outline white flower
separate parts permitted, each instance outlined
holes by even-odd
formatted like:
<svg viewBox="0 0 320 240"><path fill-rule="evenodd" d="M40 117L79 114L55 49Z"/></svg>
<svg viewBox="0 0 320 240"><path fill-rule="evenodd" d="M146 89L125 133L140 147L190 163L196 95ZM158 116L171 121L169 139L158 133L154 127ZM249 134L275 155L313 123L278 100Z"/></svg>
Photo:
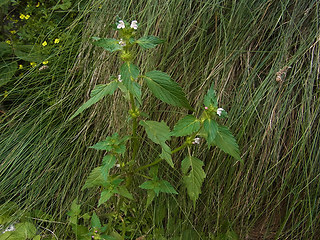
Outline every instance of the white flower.
<svg viewBox="0 0 320 240"><path fill-rule="evenodd" d="M122 46L126 46L125 40L124 42L123 39L120 39L119 44Z"/></svg>
<svg viewBox="0 0 320 240"><path fill-rule="evenodd" d="M137 22L135 19L133 22L132 20L130 27L136 30L138 27Z"/></svg>
<svg viewBox="0 0 320 240"><path fill-rule="evenodd" d="M11 224L1 233L3 233L11 231L15 231L16 230L13 224Z"/></svg>
<svg viewBox="0 0 320 240"><path fill-rule="evenodd" d="M118 168L120 168L120 164L118 164L114 165Z"/></svg>
<svg viewBox="0 0 320 240"><path fill-rule="evenodd" d="M121 29L125 28L125 24L124 21L120 20L118 26L117 24L117 29Z"/></svg>
<svg viewBox="0 0 320 240"><path fill-rule="evenodd" d="M198 138L194 138L194 142L193 140L192 144L200 144L200 140L202 139Z"/></svg>
<svg viewBox="0 0 320 240"><path fill-rule="evenodd" d="M118 81L121 82L122 82L121 75L118 75Z"/></svg>
<svg viewBox="0 0 320 240"><path fill-rule="evenodd" d="M217 111L217 115L221 116L222 112L225 111L223 108L218 108Z"/></svg>

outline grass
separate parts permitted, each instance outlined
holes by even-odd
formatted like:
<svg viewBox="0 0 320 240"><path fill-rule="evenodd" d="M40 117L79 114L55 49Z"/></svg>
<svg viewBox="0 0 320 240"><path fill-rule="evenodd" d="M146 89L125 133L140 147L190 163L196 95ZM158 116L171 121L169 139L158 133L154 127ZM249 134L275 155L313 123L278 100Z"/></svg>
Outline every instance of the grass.
<svg viewBox="0 0 320 240"><path fill-rule="evenodd" d="M200 110L202 98L211 84L215 85L219 98L219 103L229 114L228 124L237 138L245 164L240 166L224 153L214 149L198 148L199 158L205 161L207 178L196 209L190 211L191 204L183 194L175 198L159 198L153 213L154 229L161 229L168 238L183 234L205 239L211 234L225 233L229 230L235 231L242 239L319 239L319 150L319 26L319 3L315 1L239 1L235 4L231 1L142 1L136 2L123 0L119 1L87 1L84 10L67 31L72 40L64 45L49 74L40 74L34 71L21 78L11 91L10 106L0 128L0 155L2 159L0 167L0 201L15 200L26 211L36 207L51 213L56 221L64 222L71 202L77 196L90 204L94 199L93 193L80 191L87 175L101 161L101 154L89 149L90 145L115 131L124 132L122 125L127 106L120 107L123 100L117 95L96 105L71 122L65 121L85 100L95 84L104 83L110 74L117 75L115 58L90 44L90 36L111 36L109 25L113 23L116 15L128 20L138 20L141 35L153 34L166 39L166 43L153 52L138 52L137 62L141 65L143 72L156 68L167 72L182 86L195 109ZM156 120L163 119L172 127L179 117L186 113L158 102L145 92L145 110L151 111L151 117ZM179 172L168 173L167 180L179 183ZM281 76L281 81L276 80L277 72L290 66ZM64 224L51 224L53 229L58 228ZM171 171L164 166L163 172ZM143 205L136 207L143 209Z"/></svg>

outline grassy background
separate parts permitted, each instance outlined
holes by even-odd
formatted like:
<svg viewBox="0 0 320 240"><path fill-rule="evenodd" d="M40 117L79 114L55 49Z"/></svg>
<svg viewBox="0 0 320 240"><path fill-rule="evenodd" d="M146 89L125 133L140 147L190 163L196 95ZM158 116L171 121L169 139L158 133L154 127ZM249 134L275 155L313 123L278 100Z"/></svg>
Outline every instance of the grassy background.
<svg viewBox="0 0 320 240"><path fill-rule="evenodd" d="M89 93L97 83L105 83L111 74L117 75L119 65L115 57L92 45L88 39L93 36L104 37L114 36L110 24L114 23L116 14L127 21L136 20L140 23L138 34L144 35L153 34L165 39L165 43L154 51L138 51L136 62L143 72L155 69L167 72L182 86L195 110L200 111L202 99L212 82L218 94L220 106L227 110L230 116L226 124L231 128L238 141L245 164L241 166L234 163L233 159L216 149L199 148L197 154L206 164L207 178L196 209L190 212L191 203L182 195L175 198L160 198L156 205L161 206L153 212L154 224L163 228L167 238L183 234L205 239L211 234L224 233L232 229L243 239L319 239L319 174L319 102L320 41L319 20L320 5L318 1L243 1L135 1L121 0L116 1L81 1L84 6L74 23L65 31L71 35L47 73L40 73L35 70L20 78L8 97L11 102L0 128L0 201L7 201L11 199L17 202L27 211L35 207L51 213L57 221L64 221L72 200L76 197L89 201L95 197L93 193L80 191L88 174L101 161L101 154L87 147L115 131L125 134L126 114L127 109L120 94L116 94L91 108L71 122L65 121L88 97ZM145 92L145 110L150 111L153 119L164 120L171 126L187 112L160 103ZM170 182L179 182L179 172L166 176ZM165 211L164 218L156 220L161 213ZM163 172L170 171L163 165ZM62 223L52 227L64 227Z"/></svg>

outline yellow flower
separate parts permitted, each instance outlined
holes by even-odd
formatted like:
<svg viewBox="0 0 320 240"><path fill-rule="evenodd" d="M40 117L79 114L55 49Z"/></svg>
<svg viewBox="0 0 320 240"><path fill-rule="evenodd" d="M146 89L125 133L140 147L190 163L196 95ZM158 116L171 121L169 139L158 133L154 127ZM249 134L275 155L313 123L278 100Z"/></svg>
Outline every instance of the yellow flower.
<svg viewBox="0 0 320 240"><path fill-rule="evenodd" d="M54 44L58 44L60 41L59 37L58 39L57 37L54 41Z"/></svg>
<svg viewBox="0 0 320 240"><path fill-rule="evenodd" d="M10 32L11 34L15 34L17 32L15 30L11 30Z"/></svg>
<svg viewBox="0 0 320 240"><path fill-rule="evenodd" d="M6 43L10 45L11 45L11 41L10 40L6 40Z"/></svg>
<svg viewBox="0 0 320 240"><path fill-rule="evenodd" d="M40 2L38 2L36 6L37 7L39 7L40 6Z"/></svg>
<svg viewBox="0 0 320 240"><path fill-rule="evenodd" d="M26 16L24 14L20 14L20 19L25 19Z"/></svg>
<svg viewBox="0 0 320 240"><path fill-rule="evenodd" d="M48 61L47 60L42 62L44 65L48 64Z"/></svg>
<svg viewBox="0 0 320 240"><path fill-rule="evenodd" d="M30 18L30 15L26 15L25 18L26 20Z"/></svg>
<svg viewBox="0 0 320 240"><path fill-rule="evenodd" d="M30 64L32 67L36 67L37 64L34 62L30 62Z"/></svg>
<svg viewBox="0 0 320 240"><path fill-rule="evenodd" d="M8 91L4 91L3 97L6 98L8 95Z"/></svg>
<svg viewBox="0 0 320 240"><path fill-rule="evenodd" d="M46 46L47 44L47 42L45 40L42 44L42 46Z"/></svg>
<svg viewBox="0 0 320 240"><path fill-rule="evenodd" d="M19 67L19 69L23 69L23 65L20 64Z"/></svg>

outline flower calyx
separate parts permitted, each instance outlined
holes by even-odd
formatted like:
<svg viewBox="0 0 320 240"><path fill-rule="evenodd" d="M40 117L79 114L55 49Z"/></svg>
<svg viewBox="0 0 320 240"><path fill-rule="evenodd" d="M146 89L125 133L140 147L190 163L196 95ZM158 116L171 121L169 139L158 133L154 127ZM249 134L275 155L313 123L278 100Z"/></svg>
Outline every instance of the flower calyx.
<svg viewBox="0 0 320 240"><path fill-rule="evenodd" d="M129 111L129 115L133 118L138 118L140 115L140 111L137 109L130 109Z"/></svg>

